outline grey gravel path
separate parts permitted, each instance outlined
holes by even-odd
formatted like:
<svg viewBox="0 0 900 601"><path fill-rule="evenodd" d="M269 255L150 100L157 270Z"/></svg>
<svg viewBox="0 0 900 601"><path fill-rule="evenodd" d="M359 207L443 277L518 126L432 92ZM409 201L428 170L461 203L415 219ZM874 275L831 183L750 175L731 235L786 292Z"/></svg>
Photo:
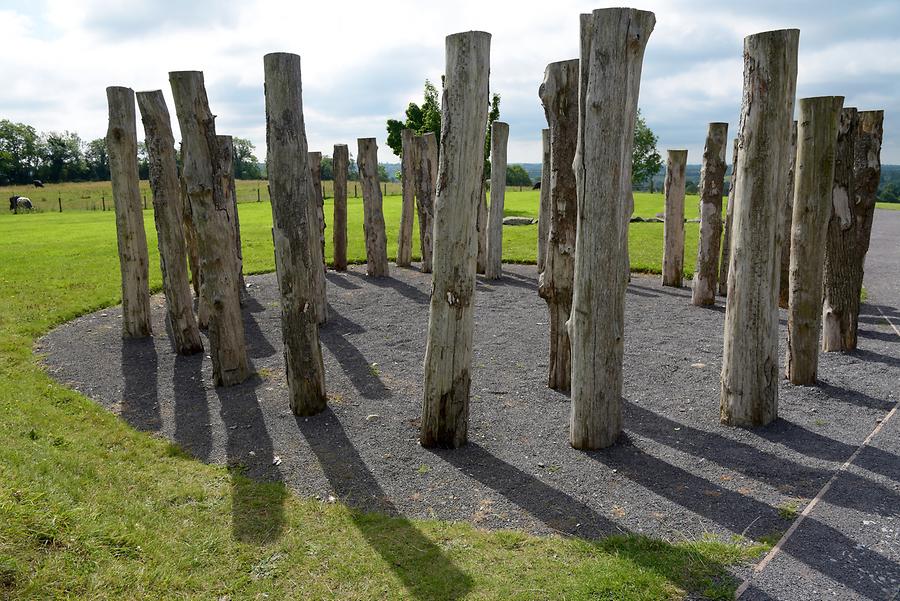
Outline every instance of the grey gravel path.
<svg viewBox="0 0 900 601"><path fill-rule="evenodd" d="M321 330L331 408L314 418L295 418L288 409L281 354L280 321L274 275L249 277L251 300L245 308L245 324L258 379L227 389L213 389L207 357L175 357L164 334L162 298L154 297L154 339L123 343L119 337L119 306L85 316L51 332L37 346L53 376L93 398L140 429L164 435L202 460L238 466L255 478L282 480L301 495L338 499L356 507L410 517L468 521L484 528L522 528L533 532L596 537L629 531L675 541L710 535L727 541L739 535L755 538L782 532L792 523L778 509L803 506L846 460L896 401L900 348L885 325L867 310L861 325L861 351L822 357L820 387L781 386L780 419L769 427L751 431L722 427L718 420L718 382L721 365L723 307L703 309L690 306L690 290L662 288L655 278L635 276L626 296L625 433L617 446L601 452L577 452L567 445L568 400L546 388L547 310L537 293L534 266L507 266L501 282L479 281L476 298L476 333L469 446L455 451L428 451L416 445L430 276L393 267L391 279L372 280L360 268L327 277L331 319ZM897 520L900 515L896 445L873 446L865 467L848 473L829 499L837 514L808 520L812 538L830 546L800 546L788 548L785 558L853 594L870 599L900 583L897 546L863 546L849 534L858 520ZM282 526L278 507L260 508L241 503L241 487L235 483L234 535L244 537L244 525L265 520L270 539L278 536ZM746 565L733 570L737 582L750 570ZM410 522L404 522L407 537L418 533Z"/></svg>

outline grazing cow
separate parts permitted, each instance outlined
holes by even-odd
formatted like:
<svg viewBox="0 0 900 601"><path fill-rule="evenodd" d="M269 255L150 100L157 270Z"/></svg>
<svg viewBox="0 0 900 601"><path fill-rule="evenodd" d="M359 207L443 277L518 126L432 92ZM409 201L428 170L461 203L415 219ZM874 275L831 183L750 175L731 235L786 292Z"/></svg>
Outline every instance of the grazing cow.
<svg viewBox="0 0 900 601"><path fill-rule="evenodd" d="M19 209L31 211L34 208L30 199L26 197L16 195L9 198L10 202L10 210L17 214Z"/></svg>
<svg viewBox="0 0 900 601"><path fill-rule="evenodd" d="M45 186L44 185L41 180L34 179L33 182L34 187L38 188L42 188Z"/></svg>

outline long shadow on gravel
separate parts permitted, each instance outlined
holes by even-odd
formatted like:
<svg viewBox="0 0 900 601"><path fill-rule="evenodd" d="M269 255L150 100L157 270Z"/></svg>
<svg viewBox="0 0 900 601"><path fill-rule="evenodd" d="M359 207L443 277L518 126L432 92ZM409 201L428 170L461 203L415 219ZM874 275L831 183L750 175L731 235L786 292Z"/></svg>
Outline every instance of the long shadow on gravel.
<svg viewBox="0 0 900 601"><path fill-rule="evenodd" d="M357 290L362 288L362 287L349 281L345 276L348 272L339 272L329 271L326 275L327 282L331 283L341 288L349 290Z"/></svg>
<svg viewBox="0 0 900 601"><path fill-rule="evenodd" d="M314 418L295 418L298 428L310 446L338 500L352 507L377 512L365 514L355 510L351 514L354 523L370 545L393 571L412 595L423 600L439 599L451 601L466 596L472 586L472 579L449 559L437 545L424 535L407 519L402 516L367 467L347 435L336 415L329 408Z"/></svg>
<svg viewBox="0 0 900 601"><path fill-rule="evenodd" d="M381 380L366 357L347 339L348 335L356 335L364 333L365 329L342 315L329 303L328 310L329 319L327 324L320 328L320 340L336 358L353 385L362 396L369 399L385 399L391 397L391 391Z"/></svg>
<svg viewBox="0 0 900 601"><path fill-rule="evenodd" d="M371 284L377 287L394 290L401 295L414 302L420 304L427 304L431 301L429 295L415 287L402 281L389 277L378 278L366 276L364 273L351 271L345 273L351 277L364 279L367 284Z"/></svg>
<svg viewBox="0 0 900 601"><path fill-rule="evenodd" d="M121 417L138 430L147 431L159 431L162 425L158 399L157 373L158 369L158 360L153 338L149 337L134 339L122 339L121 356L121 370L124 383L124 388L122 396Z"/></svg>
<svg viewBox="0 0 900 601"><path fill-rule="evenodd" d="M202 368L204 352L188 356L176 355L174 360L173 375L173 394L175 427L174 438L179 447L202 460L207 460L212 449L212 438L208 403L203 381Z"/></svg>
<svg viewBox="0 0 900 601"><path fill-rule="evenodd" d="M275 349L268 341L253 316L254 313L264 313L265 309L256 299L251 296L247 295L243 309L243 320L245 331L245 337L248 351L248 355L252 358L268 357L276 353Z"/></svg>
<svg viewBox="0 0 900 601"><path fill-rule="evenodd" d="M720 486L646 453L624 437L624 442L603 451L585 454L645 488L721 525L736 534L743 534L757 539L761 536L786 530L791 521L780 517L777 509L750 497ZM803 538L814 541L799 545L793 538L784 550L799 561L866 596L882 594L882 583L900 579L900 566L876 552L866 548L835 529L812 518L807 518L803 525Z"/></svg>
<svg viewBox="0 0 900 601"><path fill-rule="evenodd" d="M225 425L227 465L232 479L232 521L233 535L236 540L253 544L264 544L277 540L282 534L284 523L284 503L288 494L279 469L274 464L273 445L266 427L255 389L261 383L257 377L236 386L215 389L221 405L221 417Z"/></svg>

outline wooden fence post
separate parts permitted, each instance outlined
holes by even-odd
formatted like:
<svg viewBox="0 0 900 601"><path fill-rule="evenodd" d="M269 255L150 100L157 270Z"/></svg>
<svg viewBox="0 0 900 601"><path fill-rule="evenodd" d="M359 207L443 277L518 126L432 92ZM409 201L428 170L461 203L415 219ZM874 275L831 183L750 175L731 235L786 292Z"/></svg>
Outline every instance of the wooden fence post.
<svg viewBox="0 0 900 601"><path fill-rule="evenodd" d="M551 152L550 145L550 129L545 127L542 131L542 166L539 199L538 237L537 246L537 269L540 274L544 269L547 240L550 228L550 156Z"/></svg>
<svg viewBox="0 0 900 601"><path fill-rule="evenodd" d="M375 277L385 277L389 275L389 269L386 246L385 224L383 214L383 200L382 191L378 181L377 147L375 138L358 138L358 165L361 185L363 189L364 223L365 242L367 259L367 275Z"/></svg>
<svg viewBox="0 0 900 601"><path fill-rule="evenodd" d="M592 14L581 15L579 95L579 120L575 163L578 209L572 314L568 323L572 352L570 444L577 449L598 449L612 445L620 434L622 422L622 405L625 289L627 285L625 234L626 196L629 192L634 130L644 49L655 24L654 13L625 8L596 9Z"/></svg>
<svg viewBox="0 0 900 601"><path fill-rule="evenodd" d="M486 226L485 275L487 279L499 279L502 274L502 246L507 163L507 148L509 133L509 125L504 122L496 121L491 124L491 162L492 166L491 185L491 204Z"/></svg>
<svg viewBox="0 0 900 601"><path fill-rule="evenodd" d="M349 164L349 152L347 144L338 144L334 146L333 157L334 199L333 236L334 256L334 270L339 271L346 271L347 267L347 183Z"/></svg>
<svg viewBox="0 0 900 601"><path fill-rule="evenodd" d="M411 265L412 249L412 237L415 207L415 196L414 165L417 159L416 150L415 132L410 129L402 129L401 134L402 149L401 164L401 186L402 202L400 228L398 236L398 247L396 263L398 266L407 267Z"/></svg>
<svg viewBox="0 0 900 601"><path fill-rule="evenodd" d="M243 274L242 264L243 264L239 217L237 203L236 185L234 175L234 149L232 136L226 135L217 135L218 149L217 159L218 163L217 170L221 175L223 189L226 195L225 205L229 220L233 225L236 277L235 279L238 289L240 299L246 290Z"/></svg>
<svg viewBox="0 0 900 601"><path fill-rule="evenodd" d="M308 222L315 214L313 210L317 202L308 160L297 160L308 156L301 93L301 67L299 55L284 53L271 53L264 56L268 175L273 219L273 233L277 275L281 299L282 332L290 406L295 415L313 415L326 409L325 375L318 330L318 318L314 307L318 301L314 275L323 272L322 264L311 250L320 244Z"/></svg>
<svg viewBox="0 0 900 601"><path fill-rule="evenodd" d="M685 172L688 150L668 150L664 191L665 198L664 247L662 274L662 285L666 286L681 287L683 282L684 228Z"/></svg>
<svg viewBox="0 0 900 601"><path fill-rule="evenodd" d="M696 267L692 284L692 303L698 306L713 305L715 300L719 267L720 244L722 236L722 200L726 163L727 133L728 123L710 123L704 151L699 190L700 194L700 215L699 240Z"/></svg>
<svg viewBox="0 0 900 601"><path fill-rule="evenodd" d="M735 137L733 141L732 174L730 183L726 209L726 213L721 252L721 259L719 265L718 288L718 294L721 296L727 296L728 275L728 269L730 258L730 252L731 232L733 220L733 212L737 174L737 164L739 156L739 138Z"/></svg>
<svg viewBox="0 0 900 601"><path fill-rule="evenodd" d="M327 264L325 261L325 232L326 226L324 216L324 198L323 187L321 177L321 172L322 152L308 152L309 167L315 193L314 214L315 218L312 222L313 228L313 241L319 240L319 248L318 253L322 256L323 272L322 284L324 287L324 274L327 270Z"/></svg>
<svg viewBox="0 0 900 601"><path fill-rule="evenodd" d="M778 286L782 209L790 159L791 129L796 83L799 30L789 29L749 35L744 39L744 92L740 123L740 154L735 201L724 334L724 346L720 393L721 421L727 425L747 427L765 425L777 418L778 385Z"/></svg>
<svg viewBox="0 0 900 601"><path fill-rule="evenodd" d="M434 216L435 187L437 181L438 159L438 147L435 134L430 132L416 138L416 160L414 165L416 186L416 203L419 225L422 260L422 272L431 273L433 262Z"/></svg>
<svg viewBox="0 0 900 601"><path fill-rule="evenodd" d="M785 198L782 208L782 221L780 225L782 233L781 239L782 243L778 258L780 266L779 293L779 307L788 309L789 295L789 269L791 249L791 229L794 195L794 181L796 165L798 122L793 120L792 125L790 159Z"/></svg>
<svg viewBox="0 0 900 601"><path fill-rule="evenodd" d="M460 447L467 441L474 317L475 263L477 248L476 220L483 187L483 154L475 150L483 148L488 105L488 86L490 63L490 33L471 31L447 36L446 41L446 62L442 112L442 126L435 205L434 271L424 368L424 394L419 443L424 447Z"/></svg>
<svg viewBox="0 0 900 601"><path fill-rule="evenodd" d="M109 125L106 138L113 192L116 226L121 279L121 290L123 309L122 334L125 338L151 336L151 318L149 288L149 262L138 177L136 121L134 91L125 87L107 87L107 94L109 113Z"/></svg>
<svg viewBox="0 0 900 601"><path fill-rule="evenodd" d="M166 299L167 319L173 338L172 342L177 354L188 355L203 350L198 326L193 313L192 296L188 277L179 182L170 116L161 90L138 92L136 96L145 132L149 166L149 174L164 291Z"/></svg>
<svg viewBox="0 0 900 601"><path fill-rule="evenodd" d="M209 337L214 381L216 385L232 385L244 381L252 372L247 353L236 275L236 252L234 248L234 225L229 221L227 208L228 198L223 185L224 180L217 168L218 141L215 132L214 117L210 111L202 73L197 71L182 71L169 74L179 124L182 137L184 176L193 221L197 234L202 277L201 288L201 302L206 298L209 309Z"/></svg>
<svg viewBox="0 0 900 601"><path fill-rule="evenodd" d="M476 252L476 272L479 274L485 274L486 256L486 249L487 241L486 237L487 223L487 200L486 190L488 183L483 180L481 187L481 198L479 202L476 218L477 247Z"/></svg>

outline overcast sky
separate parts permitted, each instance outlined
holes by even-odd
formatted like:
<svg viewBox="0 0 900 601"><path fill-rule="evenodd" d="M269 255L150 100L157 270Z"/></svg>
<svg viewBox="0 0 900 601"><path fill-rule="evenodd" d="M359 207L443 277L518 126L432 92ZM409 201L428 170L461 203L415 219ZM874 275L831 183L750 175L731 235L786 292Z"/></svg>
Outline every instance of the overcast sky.
<svg viewBox="0 0 900 601"><path fill-rule="evenodd" d="M106 85L124 85L138 90L163 89L173 112L167 74L171 70L203 70L218 133L251 138L261 159L266 155L262 55L274 51L295 52L302 56L305 119L310 148L330 155L334 143L348 143L354 155L356 137L378 137L380 161L396 161L385 143L385 119L401 117L408 102L421 100L424 79L439 83L444 63L444 36L471 29L491 32L491 89L501 94L501 119L510 124L509 161L540 162L540 129L546 125L537 93L546 63L578 57L578 14L607 4L561 0L539 3L455 0L451 2L375 1L310 2L259 0L32 0L25 2L2 0L0 6L5 45L0 63L0 117L28 123L40 130L72 130L89 140L106 134ZM699 163L708 121L729 121L729 136L736 134L742 83L742 38L748 34L780 28L800 28L798 96L845 95L845 106L886 109L883 163L900 163L900 121L895 118L900 104L900 1L840 2L758 0L754 2L650 0L636 6L656 13L657 24L646 49L640 97L641 112L659 137L659 149L688 148L690 163Z"/></svg>

